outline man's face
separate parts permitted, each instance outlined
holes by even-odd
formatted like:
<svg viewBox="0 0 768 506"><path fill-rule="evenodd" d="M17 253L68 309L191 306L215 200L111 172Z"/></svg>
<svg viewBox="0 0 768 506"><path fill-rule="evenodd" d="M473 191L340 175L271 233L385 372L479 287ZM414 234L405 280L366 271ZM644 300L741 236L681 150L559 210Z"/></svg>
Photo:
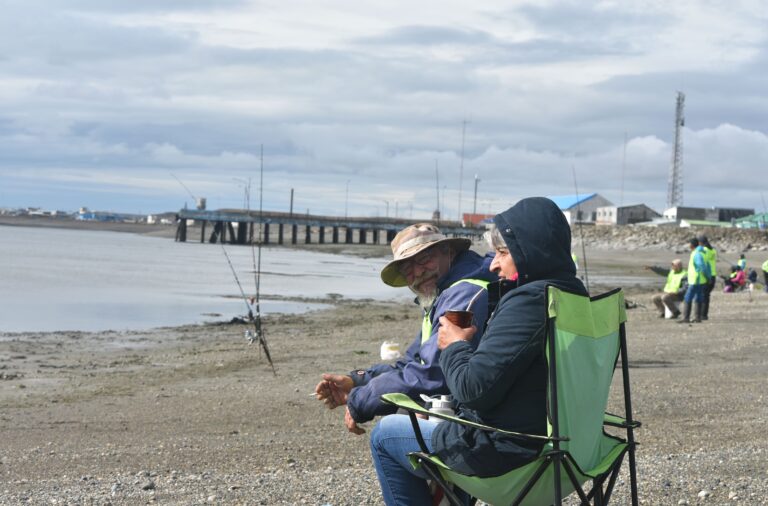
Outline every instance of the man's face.
<svg viewBox="0 0 768 506"><path fill-rule="evenodd" d="M675 272L680 272L682 269L682 264L680 263L675 262L671 264L672 266L672 270Z"/></svg>
<svg viewBox="0 0 768 506"><path fill-rule="evenodd" d="M423 251L411 258L401 264L399 268L402 275L406 278L408 285L415 293L421 297L428 297L436 293L438 280L448 273L450 269L451 257L449 249L441 246L433 246Z"/></svg>

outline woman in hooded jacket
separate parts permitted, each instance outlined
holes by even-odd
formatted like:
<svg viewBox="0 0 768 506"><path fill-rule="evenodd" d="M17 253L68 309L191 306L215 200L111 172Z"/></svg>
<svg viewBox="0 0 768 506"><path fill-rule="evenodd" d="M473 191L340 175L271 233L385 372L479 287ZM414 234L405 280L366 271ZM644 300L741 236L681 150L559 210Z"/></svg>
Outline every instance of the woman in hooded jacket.
<svg viewBox="0 0 768 506"><path fill-rule="evenodd" d="M552 285L571 292L588 295L577 275L571 256L571 230L561 210L550 199L535 197L521 200L516 205L494 217L495 228L487 235L496 254L490 268L502 279L489 287L489 302L495 306L476 350L471 343L476 327L461 329L443 317L439 333L440 365L456 404L459 417L510 431L541 435L546 435L546 394L547 372L544 354L547 312L547 286ZM437 423L431 420L418 420L429 450L455 471L481 477L498 476L535 459L542 448L542 442L528 442L454 423ZM386 505L429 505L430 495L423 470L414 470L407 459L407 453L420 450L408 417L404 415L390 415L380 421L371 435L371 450Z"/></svg>

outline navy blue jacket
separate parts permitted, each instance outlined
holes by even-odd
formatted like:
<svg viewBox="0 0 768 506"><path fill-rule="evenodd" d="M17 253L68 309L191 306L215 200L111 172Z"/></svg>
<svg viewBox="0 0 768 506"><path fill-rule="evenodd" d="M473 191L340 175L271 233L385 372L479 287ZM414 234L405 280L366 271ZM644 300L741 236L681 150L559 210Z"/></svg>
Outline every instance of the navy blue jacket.
<svg viewBox="0 0 768 506"><path fill-rule="evenodd" d="M472 309L474 313L473 322L482 333L487 317L487 292L477 285L465 282L453 284L462 279L476 279L493 282L499 278L489 270L492 255L481 256L472 251L463 251L455 257L451 269L438 283L438 295L429 312L432 327L429 339L422 345L421 328L403 358L392 364L377 364L366 370L352 371L351 375L355 384L347 400L347 406L353 419L359 423L369 421L375 417L394 413L398 408L380 401L380 395L387 393L403 393L420 402L419 395L423 393L428 395L447 394L448 390L439 363L440 351L437 347L437 333L440 326L438 320L448 309L464 309L479 290L483 292L473 304Z"/></svg>
<svg viewBox="0 0 768 506"><path fill-rule="evenodd" d="M489 288L492 298L498 294L500 299L487 324L486 330L475 349L470 343L461 341L450 344L441 354L440 363L449 388L459 405L460 417L511 431L546 435L546 396L547 374L544 347L547 312L546 286L551 284L573 292L586 294L585 288L575 275L575 266L570 254L571 240L570 228L562 212L550 199L529 197L494 218L515 262L519 275L517 282L503 281ZM465 474L484 477L500 475L533 459L538 455L542 445L478 430L453 423L442 423L432 432L432 450L450 467Z"/></svg>

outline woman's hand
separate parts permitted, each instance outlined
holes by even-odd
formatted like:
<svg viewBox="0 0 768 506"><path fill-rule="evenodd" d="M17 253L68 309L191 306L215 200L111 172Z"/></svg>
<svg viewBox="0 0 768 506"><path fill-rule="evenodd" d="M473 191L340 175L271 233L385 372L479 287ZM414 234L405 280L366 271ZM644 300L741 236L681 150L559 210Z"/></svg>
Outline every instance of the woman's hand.
<svg viewBox="0 0 768 506"><path fill-rule="evenodd" d="M462 328L454 324L443 316L439 318L440 327L438 330L438 349L443 350L451 344L458 341L471 341L478 328L473 325L467 328Z"/></svg>

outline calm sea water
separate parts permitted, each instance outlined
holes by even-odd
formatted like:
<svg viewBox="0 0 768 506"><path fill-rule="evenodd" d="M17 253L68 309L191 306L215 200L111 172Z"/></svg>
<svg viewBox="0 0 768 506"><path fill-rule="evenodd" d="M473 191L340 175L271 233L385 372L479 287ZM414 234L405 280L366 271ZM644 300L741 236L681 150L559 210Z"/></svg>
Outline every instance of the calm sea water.
<svg viewBox="0 0 768 506"><path fill-rule="evenodd" d="M246 308L220 245L194 243L177 243L167 238L155 238L126 233L0 226L0 332L74 330L143 329L208 321L221 321L245 314ZM407 290L388 287L378 277L386 259L367 259L265 246L262 250L261 308L263 313L295 313L324 307L318 304L268 300L269 296L298 297L323 297L330 293L342 294L345 298L409 299ZM251 295L256 291L251 247L227 246L226 250L246 294Z"/></svg>

